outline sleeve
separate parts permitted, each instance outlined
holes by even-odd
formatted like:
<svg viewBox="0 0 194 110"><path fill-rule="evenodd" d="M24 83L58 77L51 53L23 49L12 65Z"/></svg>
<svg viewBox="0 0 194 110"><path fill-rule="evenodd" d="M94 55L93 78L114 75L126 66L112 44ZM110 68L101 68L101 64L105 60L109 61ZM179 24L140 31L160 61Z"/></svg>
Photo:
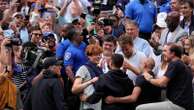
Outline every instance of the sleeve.
<svg viewBox="0 0 194 110"><path fill-rule="evenodd" d="M133 19L133 7L132 3L128 3L125 7L125 16L131 19Z"/></svg>
<svg viewBox="0 0 194 110"><path fill-rule="evenodd" d="M146 41L143 46L143 50L146 56L149 57L152 52L152 49L149 43Z"/></svg>
<svg viewBox="0 0 194 110"><path fill-rule="evenodd" d="M95 89L94 93L90 96L88 97L86 101L91 104L95 104L96 103L103 97L104 97L105 93L104 92L104 82L102 77L100 77L98 81L96 83L94 87L95 87Z"/></svg>
<svg viewBox="0 0 194 110"><path fill-rule="evenodd" d="M58 58L62 58L64 53L66 53L64 51L64 47L62 43L60 43L57 45L56 52L56 57Z"/></svg>
<svg viewBox="0 0 194 110"><path fill-rule="evenodd" d="M175 63L173 63L171 62L168 67L166 72L164 76L169 77L167 78L172 79L174 76L175 78L176 73L175 69L176 67Z"/></svg>
<svg viewBox="0 0 194 110"><path fill-rule="evenodd" d="M58 110L67 110L67 106L65 102L64 97L63 91L64 91L61 83L59 79L56 79L54 85L53 83L52 93L53 91L54 102L56 103L57 109Z"/></svg>
<svg viewBox="0 0 194 110"><path fill-rule="evenodd" d="M81 66L77 71L76 73L76 77L79 77L83 79L86 78L87 73L88 74L90 74L85 66Z"/></svg>
<svg viewBox="0 0 194 110"><path fill-rule="evenodd" d="M66 51L64 57L64 64L65 68L67 66L73 66L74 62L73 53L69 51Z"/></svg>
<svg viewBox="0 0 194 110"><path fill-rule="evenodd" d="M141 75L139 76L138 76L135 82L135 86L141 87L146 81L144 77Z"/></svg>

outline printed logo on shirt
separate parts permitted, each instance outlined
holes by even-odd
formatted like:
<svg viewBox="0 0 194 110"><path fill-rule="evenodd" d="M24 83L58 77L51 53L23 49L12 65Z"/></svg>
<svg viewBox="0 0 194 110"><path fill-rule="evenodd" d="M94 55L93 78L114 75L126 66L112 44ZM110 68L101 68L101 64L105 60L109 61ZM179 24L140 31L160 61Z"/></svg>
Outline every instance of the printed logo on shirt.
<svg viewBox="0 0 194 110"><path fill-rule="evenodd" d="M69 60L71 57L71 53L70 52L66 52L64 58L65 60Z"/></svg>

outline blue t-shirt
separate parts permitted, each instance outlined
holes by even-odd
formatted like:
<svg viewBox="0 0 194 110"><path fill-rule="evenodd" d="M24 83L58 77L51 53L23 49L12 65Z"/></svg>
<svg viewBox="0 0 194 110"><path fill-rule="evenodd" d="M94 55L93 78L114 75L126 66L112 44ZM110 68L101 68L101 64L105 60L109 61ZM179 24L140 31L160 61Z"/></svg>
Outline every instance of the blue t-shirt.
<svg viewBox="0 0 194 110"><path fill-rule="evenodd" d="M131 19L136 21L139 26L140 30L140 32L148 33L152 32L152 27L155 21L155 19L157 12L156 8L153 3L152 3L148 0L146 0L144 4L141 4L139 0L135 0L130 2L126 5L125 10L125 16Z"/></svg>
<svg viewBox="0 0 194 110"><path fill-rule="evenodd" d="M72 44L70 40L68 39L65 40L57 45L56 52L56 57L59 58L59 59L64 57L65 52L70 45ZM84 42L82 42L79 47L81 50L85 51L86 45Z"/></svg>
<svg viewBox="0 0 194 110"><path fill-rule="evenodd" d="M72 69L75 74L76 72L79 68L79 67L83 65L88 61L87 57L85 53L85 50L80 49L80 47L75 46L77 45L71 44L67 49L65 52L64 59L64 67L71 66L72 66Z"/></svg>

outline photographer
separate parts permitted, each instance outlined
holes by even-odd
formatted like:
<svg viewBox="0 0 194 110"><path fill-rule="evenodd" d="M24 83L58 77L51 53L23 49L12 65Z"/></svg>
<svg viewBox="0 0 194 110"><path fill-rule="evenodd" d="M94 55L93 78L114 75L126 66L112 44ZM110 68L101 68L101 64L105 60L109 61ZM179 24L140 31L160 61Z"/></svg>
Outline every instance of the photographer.
<svg viewBox="0 0 194 110"><path fill-rule="evenodd" d="M44 75L43 76L43 78L41 79L33 85L29 95L28 99L25 104L24 110L67 110L65 103L63 91L64 91L63 84L60 74L61 74L60 72L63 62L63 61L56 60L56 58L54 57L49 57L51 58L47 58L43 61L43 65L46 70L40 74Z"/></svg>
<svg viewBox="0 0 194 110"><path fill-rule="evenodd" d="M52 52L55 56L56 46L56 42L55 35L52 33L45 33L44 32L42 41L43 45L40 45L46 48L47 50L48 48L48 51Z"/></svg>

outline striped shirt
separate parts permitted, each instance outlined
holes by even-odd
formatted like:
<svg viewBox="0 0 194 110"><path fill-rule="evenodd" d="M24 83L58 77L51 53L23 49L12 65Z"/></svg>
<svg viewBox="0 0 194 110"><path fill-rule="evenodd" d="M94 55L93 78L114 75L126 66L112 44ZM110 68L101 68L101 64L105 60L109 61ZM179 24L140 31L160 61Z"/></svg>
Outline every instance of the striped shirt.
<svg viewBox="0 0 194 110"><path fill-rule="evenodd" d="M15 83L17 88L21 86L21 84L22 84L26 81L27 75L26 73L28 70L30 68L22 64L15 64L14 67L13 78L12 79L14 83Z"/></svg>

